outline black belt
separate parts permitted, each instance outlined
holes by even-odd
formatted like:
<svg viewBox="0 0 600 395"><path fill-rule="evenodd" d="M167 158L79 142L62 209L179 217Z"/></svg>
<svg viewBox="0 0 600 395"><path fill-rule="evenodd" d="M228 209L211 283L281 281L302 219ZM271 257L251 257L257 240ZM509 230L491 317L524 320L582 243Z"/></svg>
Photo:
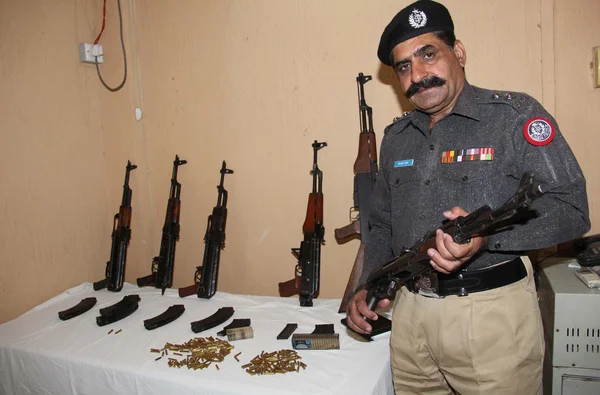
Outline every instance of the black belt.
<svg viewBox="0 0 600 395"><path fill-rule="evenodd" d="M520 257L518 257L508 262L475 272L460 272L447 275L442 273L438 273L438 284L434 293L441 297L452 295L465 296L471 293L489 290L505 286L519 281L527 276L527 271ZM419 293L418 287L414 286L417 282L408 287L412 292Z"/></svg>

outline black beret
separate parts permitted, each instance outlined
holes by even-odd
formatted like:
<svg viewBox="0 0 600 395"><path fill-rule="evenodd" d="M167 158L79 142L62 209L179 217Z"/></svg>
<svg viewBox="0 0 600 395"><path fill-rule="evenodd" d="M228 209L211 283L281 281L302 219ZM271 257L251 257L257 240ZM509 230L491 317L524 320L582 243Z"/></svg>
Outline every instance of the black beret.
<svg viewBox="0 0 600 395"><path fill-rule="evenodd" d="M452 19L448 10L445 6L432 0L419 0L403 9L392 19L385 29L381 37L378 49L378 57L382 63L392 67L391 54L394 47L402 42L425 33L440 31L454 31L454 27Z"/></svg>

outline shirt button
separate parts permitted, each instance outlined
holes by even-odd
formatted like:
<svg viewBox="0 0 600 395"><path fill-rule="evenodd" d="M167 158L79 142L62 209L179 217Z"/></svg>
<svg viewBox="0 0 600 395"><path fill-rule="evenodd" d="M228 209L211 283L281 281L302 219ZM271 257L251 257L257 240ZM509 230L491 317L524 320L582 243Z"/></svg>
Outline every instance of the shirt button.
<svg viewBox="0 0 600 395"><path fill-rule="evenodd" d="M494 248L499 249L501 248L501 243L498 241L497 241L494 246Z"/></svg>
<svg viewBox="0 0 600 395"><path fill-rule="evenodd" d="M424 183L426 184L424 185L429 185L430 184L430 180L426 180Z"/></svg>
<svg viewBox="0 0 600 395"><path fill-rule="evenodd" d="M423 214L422 214L418 217L422 220L424 220L425 219L425 215Z"/></svg>
<svg viewBox="0 0 600 395"><path fill-rule="evenodd" d="M468 179L468 177L469 176L465 175L461 178L463 179L461 180L466 182Z"/></svg>
<svg viewBox="0 0 600 395"><path fill-rule="evenodd" d="M396 178L395 183L397 186L400 182L400 180L398 179L397 180Z"/></svg>
<svg viewBox="0 0 600 395"><path fill-rule="evenodd" d="M429 147L429 149L433 151L434 150L434 146L432 143Z"/></svg>

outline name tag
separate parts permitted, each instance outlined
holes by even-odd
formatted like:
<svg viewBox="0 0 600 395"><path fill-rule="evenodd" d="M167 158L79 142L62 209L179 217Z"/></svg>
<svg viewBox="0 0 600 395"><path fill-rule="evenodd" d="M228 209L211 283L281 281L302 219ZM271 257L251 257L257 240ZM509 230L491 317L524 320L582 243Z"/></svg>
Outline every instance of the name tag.
<svg viewBox="0 0 600 395"><path fill-rule="evenodd" d="M414 159L409 159L405 160L399 160L394 162L394 168L405 167L413 166L414 162Z"/></svg>

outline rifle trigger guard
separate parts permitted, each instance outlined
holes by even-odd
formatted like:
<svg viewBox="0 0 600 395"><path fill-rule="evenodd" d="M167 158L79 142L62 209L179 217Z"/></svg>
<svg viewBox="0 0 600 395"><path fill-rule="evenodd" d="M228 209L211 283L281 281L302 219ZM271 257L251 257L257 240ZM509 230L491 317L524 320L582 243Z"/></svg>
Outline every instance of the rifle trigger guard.
<svg viewBox="0 0 600 395"><path fill-rule="evenodd" d="M351 222L357 221L359 218L359 210L355 207L351 207L349 210L349 218ZM353 213L355 213L357 214L353 216Z"/></svg>
<svg viewBox="0 0 600 395"><path fill-rule="evenodd" d="M199 283L201 282L202 270L202 266L198 266L196 269L194 276L194 279L195 283Z"/></svg>

